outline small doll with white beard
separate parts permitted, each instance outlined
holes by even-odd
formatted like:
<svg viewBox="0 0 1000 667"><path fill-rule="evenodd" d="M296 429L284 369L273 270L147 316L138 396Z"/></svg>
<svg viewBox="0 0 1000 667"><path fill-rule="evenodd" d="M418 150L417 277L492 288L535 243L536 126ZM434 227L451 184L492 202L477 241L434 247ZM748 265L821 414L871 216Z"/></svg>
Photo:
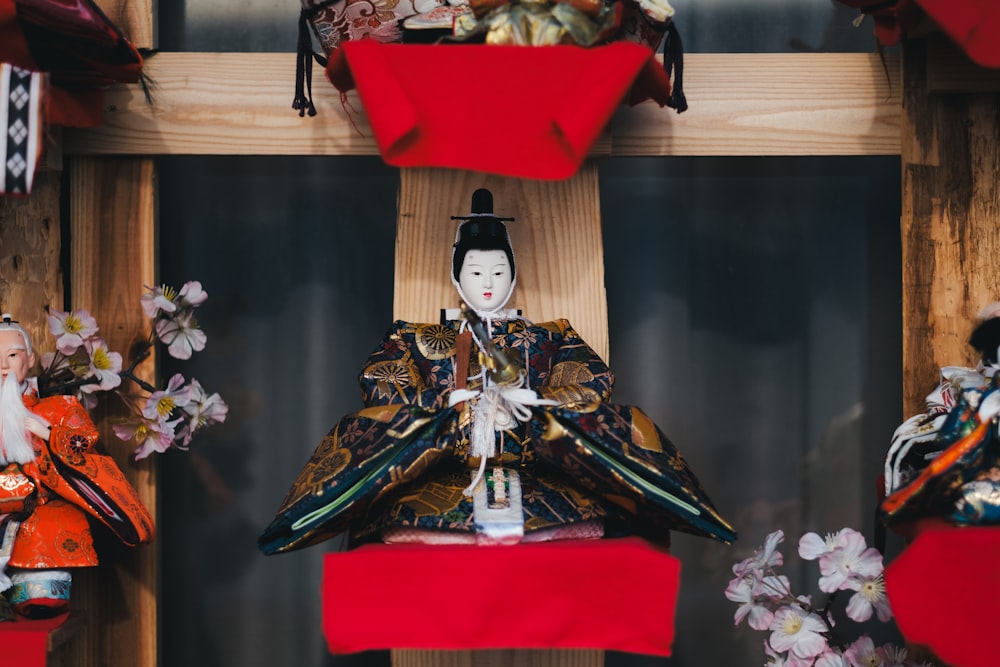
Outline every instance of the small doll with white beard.
<svg viewBox="0 0 1000 667"><path fill-rule="evenodd" d="M29 334L6 313L0 322L0 588L18 614L27 617L51 616L68 610L72 568L98 565L98 558L93 543L90 518L97 519L128 546L150 543L153 536L153 518L111 457L94 451L99 435L87 412L75 397L63 395L39 398L27 375L36 362Z"/></svg>

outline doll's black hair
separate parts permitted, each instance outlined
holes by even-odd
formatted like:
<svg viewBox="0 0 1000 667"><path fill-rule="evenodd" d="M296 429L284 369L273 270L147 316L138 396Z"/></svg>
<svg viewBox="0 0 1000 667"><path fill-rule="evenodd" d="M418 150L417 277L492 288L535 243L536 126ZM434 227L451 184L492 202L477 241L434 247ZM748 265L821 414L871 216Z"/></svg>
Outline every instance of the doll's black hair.
<svg viewBox="0 0 1000 667"><path fill-rule="evenodd" d="M1000 345L1000 318L990 318L981 322L973 331L969 340L969 344L980 353L984 365L995 365L998 361L997 352Z"/></svg>
<svg viewBox="0 0 1000 667"><path fill-rule="evenodd" d="M472 198L472 213L467 216L452 216L452 219L463 220L458 229L456 240L453 247L453 276L457 281L468 250L504 250L511 268L511 279L516 276L515 262L508 232L504 221L511 221L515 218L503 218L493 215L493 202L492 193L484 187L474 192Z"/></svg>

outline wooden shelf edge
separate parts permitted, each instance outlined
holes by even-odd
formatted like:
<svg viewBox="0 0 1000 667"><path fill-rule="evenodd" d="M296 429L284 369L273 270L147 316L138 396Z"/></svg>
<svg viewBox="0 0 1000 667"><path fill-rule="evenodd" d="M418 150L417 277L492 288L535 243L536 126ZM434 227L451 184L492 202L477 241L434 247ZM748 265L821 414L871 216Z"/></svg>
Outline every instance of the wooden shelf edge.
<svg viewBox="0 0 1000 667"><path fill-rule="evenodd" d="M890 56L884 64L875 54L687 54L686 59L686 93L691 106L683 115L649 102L620 109L591 151L591 157L693 155L894 155L900 154L900 64L898 56ZM151 104L138 86L117 86L106 92L104 123L96 128L67 130L63 136L66 155L316 155L337 156L378 155L378 148L355 90L342 98L320 69L313 74L313 93L318 115L304 118L291 109L295 72L294 53L159 53L147 58L146 71L153 83Z"/></svg>

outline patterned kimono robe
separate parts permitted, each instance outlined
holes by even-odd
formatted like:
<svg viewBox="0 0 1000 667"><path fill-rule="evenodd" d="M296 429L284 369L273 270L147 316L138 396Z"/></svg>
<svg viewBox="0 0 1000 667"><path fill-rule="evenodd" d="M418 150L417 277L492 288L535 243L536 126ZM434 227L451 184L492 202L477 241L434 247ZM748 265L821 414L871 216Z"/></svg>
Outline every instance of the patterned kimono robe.
<svg viewBox="0 0 1000 667"><path fill-rule="evenodd" d="M288 492L274 520L259 538L260 549L269 554L305 547L350 529L357 538L416 533L474 534L473 500L463 495L480 462L469 454L475 398L449 407L449 394L466 379L468 389L481 389L482 356L473 344L467 358L461 351L460 320L427 325L397 321L367 362L359 378L366 408L342 418L320 444ZM513 319L493 322L492 343L520 361L526 373L526 386L557 404L532 406L530 420L497 433L496 455L486 467L515 469L521 479L525 537L536 531L569 529L603 524L605 534L640 534L663 543L672 528L729 542L735 539L734 531L718 514L676 448L639 408L609 403L613 381L609 368L565 320L535 324Z"/></svg>
<svg viewBox="0 0 1000 667"><path fill-rule="evenodd" d="M88 515L102 522L125 544L136 545L149 542L153 536L153 518L111 457L93 451L99 434L88 414L75 397L57 396L40 399L32 394L23 398L28 409L46 420L51 428L48 443L33 435L36 460L26 464L11 463L0 471L0 486L10 490L0 501L0 507L9 519L20 520L9 561L11 567L31 569L57 569L97 565L98 559L94 549Z"/></svg>

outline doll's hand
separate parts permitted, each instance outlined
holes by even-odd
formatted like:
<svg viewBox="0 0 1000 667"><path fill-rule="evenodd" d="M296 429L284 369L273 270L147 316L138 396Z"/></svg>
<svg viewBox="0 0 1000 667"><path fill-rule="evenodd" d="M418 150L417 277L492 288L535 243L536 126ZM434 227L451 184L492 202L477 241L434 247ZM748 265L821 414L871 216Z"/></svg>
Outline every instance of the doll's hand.
<svg viewBox="0 0 1000 667"><path fill-rule="evenodd" d="M27 416L24 421L25 429L48 442L50 435L51 428L36 418L31 416Z"/></svg>

